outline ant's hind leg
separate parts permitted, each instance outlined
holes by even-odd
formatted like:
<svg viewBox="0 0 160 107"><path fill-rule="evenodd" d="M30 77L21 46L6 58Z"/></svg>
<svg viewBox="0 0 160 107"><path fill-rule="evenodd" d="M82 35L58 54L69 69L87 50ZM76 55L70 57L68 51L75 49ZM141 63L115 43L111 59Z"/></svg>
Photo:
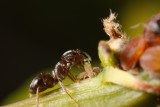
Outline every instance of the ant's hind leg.
<svg viewBox="0 0 160 107"><path fill-rule="evenodd" d="M71 95L70 95L65 87L61 81L59 79L59 82L63 90L66 92L76 105L78 107L78 104Z"/></svg>
<svg viewBox="0 0 160 107"><path fill-rule="evenodd" d="M39 103L39 87L37 88L36 97L36 106L38 107Z"/></svg>

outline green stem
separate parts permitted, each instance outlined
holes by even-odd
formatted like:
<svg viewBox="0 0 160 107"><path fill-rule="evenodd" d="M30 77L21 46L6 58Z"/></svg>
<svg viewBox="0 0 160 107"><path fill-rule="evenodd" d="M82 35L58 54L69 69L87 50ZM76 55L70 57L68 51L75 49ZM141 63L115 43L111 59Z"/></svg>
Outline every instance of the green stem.
<svg viewBox="0 0 160 107"><path fill-rule="evenodd" d="M101 72L98 76L84 80L83 80L79 83L74 83L67 86L66 87L68 91L71 95L78 103L80 107L104 107L116 107L133 106L141 102L145 102L150 96L150 95L143 92L137 91L132 90L112 83L102 83L104 75L104 72ZM60 88L61 89L54 90L50 92L45 93L40 95L39 103L39 107L63 107L67 106L71 107L75 107L76 105L64 91ZM23 107L36 106L36 97L33 97L26 99L15 103L4 106L5 107Z"/></svg>

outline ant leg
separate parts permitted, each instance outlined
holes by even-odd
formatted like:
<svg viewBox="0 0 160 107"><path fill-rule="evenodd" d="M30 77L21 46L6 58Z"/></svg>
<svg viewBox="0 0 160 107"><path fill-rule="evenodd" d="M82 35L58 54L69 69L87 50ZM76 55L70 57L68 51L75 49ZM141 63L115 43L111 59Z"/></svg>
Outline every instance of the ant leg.
<svg viewBox="0 0 160 107"><path fill-rule="evenodd" d="M77 63L74 64L79 68L80 68L84 69L82 61L81 64Z"/></svg>
<svg viewBox="0 0 160 107"><path fill-rule="evenodd" d="M38 86L36 94L37 94L36 98L37 96L36 101L36 106L38 107L39 103L39 88Z"/></svg>
<svg viewBox="0 0 160 107"><path fill-rule="evenodd" d="M102 71L101 70L99 67L93 67L93 71L94 75L98 75L96 74Z"/></svg>
<svg viewBox="0 0 160 107"><path fill-rule="evenodd" d="M73 74L69 71L68 74L69 78L74 82L76 82L80 83L81 82L77 80Z"/></svg>
<svg viewBox="0 0 160 107"><path fill-rule="evenodd" d="M78 104L74 99L68 92L64 85L63 84L60 80L58 80L63 90L66 92L76 105L78 107Z"/></svg>

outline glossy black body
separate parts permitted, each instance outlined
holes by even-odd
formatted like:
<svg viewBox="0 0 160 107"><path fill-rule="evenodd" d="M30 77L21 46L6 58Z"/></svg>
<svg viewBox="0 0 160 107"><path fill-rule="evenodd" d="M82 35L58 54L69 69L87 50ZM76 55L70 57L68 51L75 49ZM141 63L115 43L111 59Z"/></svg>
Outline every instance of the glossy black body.
<svg viewBox="0 0 160 107"><path fill-rule="evenodd" d="M78 50L70 50L64 53L61 58L61 62L60 60L56 65L55 68L52 72L53 77L48 73L42 73L34 78L30 85L29 93L31 94L35 94L37 90L37 88L39 88L39 92L41 92L47 89L48 88L54 87L58 82L58 81L62 81L67 76L69 76L72 80L76 80L75 79L71 73L70 71L72 66L72 65L83 66L84 66L83 63L85 59L88 59L88 61L91 61L91 58L87 53L77 49Z"/></svg>
<svg viewBox="0 0 160 107"><path fill-rule="evenodd" d="M58 83L58 81L54 80L54 78L47 72L43 72L45 73L40 73L39 75L34 78L30 85L29 93L31 94L35 94L37 90L38 86L39 87L39 91L41 92L47 89L47 88L51 88L52 87Z"/></svg>

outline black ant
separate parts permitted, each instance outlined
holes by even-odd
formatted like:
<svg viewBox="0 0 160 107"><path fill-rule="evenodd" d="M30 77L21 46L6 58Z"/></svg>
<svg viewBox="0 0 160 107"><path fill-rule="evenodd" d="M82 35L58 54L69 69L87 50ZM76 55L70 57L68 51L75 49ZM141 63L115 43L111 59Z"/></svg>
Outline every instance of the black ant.
<svg viewBox="0 0 160 107"><path fill-rule="evenodd" d="M69 76L70 79L75 82L75 81L79 82L71 72L70 72L72 65L76 65L76 66L81 67L85 68L85 71L87 66L90 70L91 66L92 65L88 66L88 65L92 59L91 58L89 54L80 50L76 49L78 50L70 50L64 53L61 58L61 61L60 61L56 64L55 68L52 72L53 77L48 73L42 73L35 77L32 82L31 82L29 91L30 95L38 93L37 94L37 101L36 105L38 106L39 102L39 92L41 92L47 89L47 88L51 88L54 87L59 81L59 83L64 91L68 94L73 101L78 105L76 101L73 98L68 92L65 87L62 83L62 80L64 80L66 76ZM85 74L85 76L86 78L88 74ZM90 78L93 75L89 75ZM83 77L79 76L80 79ZM83 66L87 65L85 67ZM84 74L83 75L84 77Z"/></svg>

